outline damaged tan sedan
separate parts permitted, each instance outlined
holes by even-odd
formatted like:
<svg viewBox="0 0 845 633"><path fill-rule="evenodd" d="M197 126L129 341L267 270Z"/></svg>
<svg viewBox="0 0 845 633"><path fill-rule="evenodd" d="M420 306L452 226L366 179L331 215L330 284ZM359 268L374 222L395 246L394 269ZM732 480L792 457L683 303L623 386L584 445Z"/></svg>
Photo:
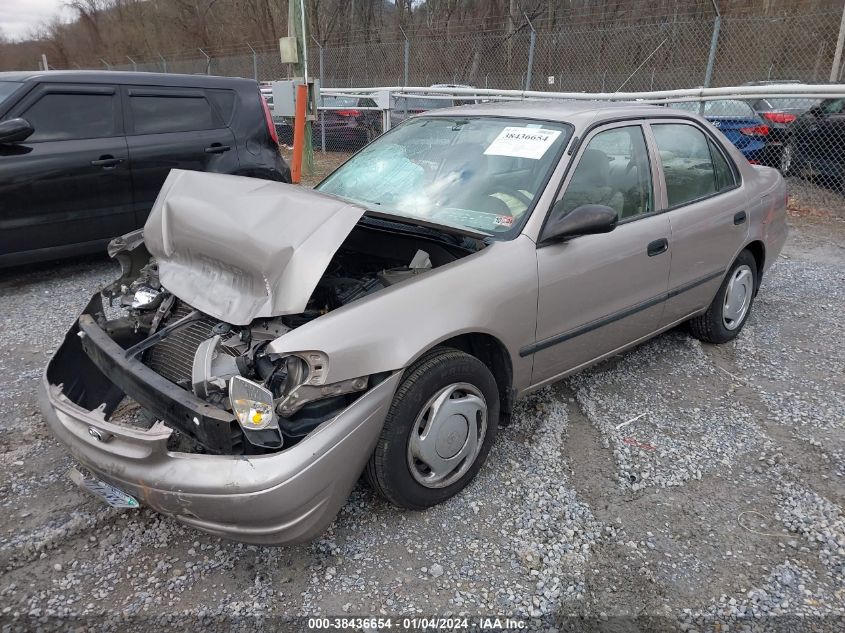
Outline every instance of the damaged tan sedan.
<svg viewBox="0 0 845 633"><path fill-rule="evenodd" d="M328 526L362 473L378 493L402 508L424 509L452 497L471 481L486 459L499 426L507 424L515 399L688 320L692 335L715 344L733 339L743 327L764 273L776 259L786 237L784 181L773 169L752 165L707 122L689 113L639 104L534 102L445 109L409 120L351 158L313 190L245 178L173 170L143 230L112 241L109 252L122 264L122 277L91 300L48 365L41 389L42 409L54 434L84 467L72 473L77 482L115 506L147 505L193 527L244 542L283 544L312 539ZM136 403L141 415L120 417L126 401Z"/></svg>

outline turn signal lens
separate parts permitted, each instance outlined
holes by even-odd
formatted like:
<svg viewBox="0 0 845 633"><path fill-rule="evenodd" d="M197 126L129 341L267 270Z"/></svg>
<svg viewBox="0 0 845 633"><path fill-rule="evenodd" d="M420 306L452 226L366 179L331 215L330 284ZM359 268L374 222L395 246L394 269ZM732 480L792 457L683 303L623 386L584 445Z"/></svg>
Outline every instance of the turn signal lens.
<svg viewBox="0 0 845 633"><path fill-rule="evenodd" d="M278 428L278 420L274 411L272 394L268 389L241 376L234 376L230 379L229 388L229 395L232 408L242 428L247 431L260 430L270 428Z"/></svg>
<svg viewBox="0 0 845 633"><path fill-rule="evenodd" d="M765 125L756 126L743 128L739 129L741 133L748 136L767 136L769 133L769 127Z"/></svg>

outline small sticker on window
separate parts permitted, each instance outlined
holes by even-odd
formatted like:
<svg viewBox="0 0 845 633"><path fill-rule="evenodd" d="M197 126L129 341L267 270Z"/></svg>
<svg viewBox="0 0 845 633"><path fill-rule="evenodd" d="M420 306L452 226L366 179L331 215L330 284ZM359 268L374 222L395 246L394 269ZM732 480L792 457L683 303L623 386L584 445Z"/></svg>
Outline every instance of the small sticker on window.
<svg viewBox="0 0 845 633"><path fill-rule="evenodd" d="M514 217L507 215L496 215L494 219L494 225L508 227L512 227L514 222Z"/></svg>
<svg viewBox="0 0 845 633"><path fill-rule="evenodd" d="M560 131L540 128L520 127L505 127L484 152L485 155L494 155L533 159L540 159L554 142L560 134Z"/></svg>

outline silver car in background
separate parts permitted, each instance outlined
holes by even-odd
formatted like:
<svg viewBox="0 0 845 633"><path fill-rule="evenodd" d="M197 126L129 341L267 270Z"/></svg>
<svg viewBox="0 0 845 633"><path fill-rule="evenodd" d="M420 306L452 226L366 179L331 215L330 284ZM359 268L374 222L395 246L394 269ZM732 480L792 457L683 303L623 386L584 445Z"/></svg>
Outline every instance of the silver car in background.
<svg viewBox="0 0 845 633"><path fill-rule="evenodd" d="M91 299L46 368L39 397L50 429L85 469L72 473L77 482L117 506L145 504L201 530L246 542L284 544L311 539L328 527L362 472L377 492L398 506L421 511L462 491L483 465L500 425L508 425L514 400L686 321L695 338L721 344L739 335L766 270L775 262L786 238L784 181L775 169L750 165L720 133L695 114L641 104L537 102L475 105L439 110L412 118L361 150L312 191L289 185L221 175L172 171L143 230L112 241L110 252L122 264L122 278Z"/></svg>

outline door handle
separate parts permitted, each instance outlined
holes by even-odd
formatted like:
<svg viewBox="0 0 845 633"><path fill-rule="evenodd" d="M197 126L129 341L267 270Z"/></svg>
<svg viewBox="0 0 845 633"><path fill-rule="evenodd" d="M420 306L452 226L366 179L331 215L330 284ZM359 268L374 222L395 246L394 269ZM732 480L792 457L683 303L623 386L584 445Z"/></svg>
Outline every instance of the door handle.
<svg viewBox="0 0 845 633"><path fill-rule="evenodd" d="M215 143L205 148L205 152L211 154L216 154L223 153L230 150L231 148L230 146L217 143Z"/></svg>
<svg viewBox="0 0 845 633"><path fill-rule="evenodd" d="M124 162L124 160L110 155L102 155L99 159L91 161L90 165L97 167L101 167L105 169L111 169Z"/></svg>
<svg viewBox="0 0 845 633"><path fill-rule="evenodd" d="M647 253L649 257L655 256L665 252L668 250L668 240L665 238L660 238L662 239L655 240L649 243L647 249Z"/></svg>
<svg viewBox="0 0 845 633"><path fill-rule="evenodd" d="M733 220L734 225L740 225L746 222L747 218L747 215L745 211L740 211L735 214Z"/></svg>

